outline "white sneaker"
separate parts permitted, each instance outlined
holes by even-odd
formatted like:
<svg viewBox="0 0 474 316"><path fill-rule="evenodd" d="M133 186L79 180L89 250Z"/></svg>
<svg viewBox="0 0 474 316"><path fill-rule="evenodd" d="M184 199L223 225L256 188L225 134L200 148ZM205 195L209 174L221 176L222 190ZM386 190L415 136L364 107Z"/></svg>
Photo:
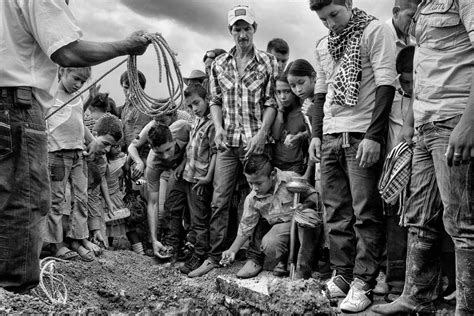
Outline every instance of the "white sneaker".
<svg viewBox="0 0 474 316"><path fill-rule="evenodd" d="M342 312L349 313L354 313L363 311L372 304L372 292L367 284L363 281L356 278L352 283L349 291L347 295L340 304L340 308Z"/></svg>
<svg viewBox="0 0 474 316"><path fill-rule="evenodd" d="M384 295L388 293L389 291L389 287L387 283L386 282L386 276L384 272L382 271L380 271L378 276L376 279L377 283L373 291L374 294L379 295Z"/></svg>
<svg viewBox="0 0 474 316"><path fill-rule="evenodd" d="M336 271L334 269L331 279L326 283L329 294L331 298L346 297L350 287L349 283L345 280L343 276L339 275L336 275Z"/></svg>

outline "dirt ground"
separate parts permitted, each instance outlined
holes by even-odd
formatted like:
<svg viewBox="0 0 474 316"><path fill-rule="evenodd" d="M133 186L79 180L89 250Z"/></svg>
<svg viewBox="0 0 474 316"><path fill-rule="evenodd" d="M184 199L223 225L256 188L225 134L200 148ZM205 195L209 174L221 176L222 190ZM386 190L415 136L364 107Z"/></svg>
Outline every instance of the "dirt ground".
<svg viewBox="0 0 474 316"><path fill-rule="evenodd" d="M44 302L36 294L28 295L16 295L0 289L0 314L43 314L47 313L84 314L92 313L133 314L199 315L203 314L224 315L256 315L269 313L268 307L275 313L292 314L330 314L332 310L327 299L321 296L301 295L312 289L320 291L320 283L313 280L289 283L283 280L274 283L270 289L271 299L267 305L247 304L241 301L232 300L216 292L216 279L218 275L227 276L235 275L243 263L239 262L229 267L216 269L202 277L192 279L180 273L176 265L160 262L151 257L138 255L128 250L106 251L93 262L73 261L67 263L55 262L57 272L63 274L68 293L67 303L63 305L55 305Z"/></svg>

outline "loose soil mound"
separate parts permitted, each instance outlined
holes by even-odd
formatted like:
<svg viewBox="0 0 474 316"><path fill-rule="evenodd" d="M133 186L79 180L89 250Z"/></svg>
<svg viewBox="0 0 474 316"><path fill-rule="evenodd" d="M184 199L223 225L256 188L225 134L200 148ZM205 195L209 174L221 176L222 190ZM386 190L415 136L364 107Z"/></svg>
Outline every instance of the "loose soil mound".
<svg viewBox="0 0 474 316"><path fill-rule="evenodd" d="M202 277L192 279L180 273L176 265L160 262L153 258L139 255L127 250L107 251L92 262L75 261L55 263L56 271L63 275L68 292L68 300L66 305L54 305L40 299L37 294L23 295L13 294L0 289L0 313L17 314L87 314L92 313L131 314L204 315L259 314L271 312L273 314L325 314L330 312L329 302L321 293L321 284L315 280L290 282L286 279L277 279L269 285L270 300L265 309L259 308L249 302L236 301L217 292L216 287L216 279L218 275L229 277L234 276L243 263L239 262L229 267L216 269Z"/></svg>

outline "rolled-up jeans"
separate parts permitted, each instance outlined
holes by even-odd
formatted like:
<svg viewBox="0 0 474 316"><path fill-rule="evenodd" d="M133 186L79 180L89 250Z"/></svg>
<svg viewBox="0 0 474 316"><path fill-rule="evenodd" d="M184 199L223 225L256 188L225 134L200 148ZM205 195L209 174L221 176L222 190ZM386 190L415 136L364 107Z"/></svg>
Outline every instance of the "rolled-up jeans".
<svg viewBox="0 0 474 316"><path fill-rule="evenodd" d="M47 138L43 113L39 104L32 96L28 103L19 104L14 96L14 88L0 88L0 287L16 292L23 292L37 285L39 280L39 256L42 244L41 227L44 223L44 218L50 207L50 185L48 171Z"/></svg>
<svg viewBox="0 0 474 316"><path fill-rule="evenodd" d="M359 162L356 158L358 147L364 136L358 132L349 135L349 147L342 148L343 140L342 134L328 134L323 136L321 159L321 183L322 197L327 213L327 223L329 230L330 260L332 269L349 281L355 277L367 283L371 286L375 285L384 245L383 220L383 210L382 201L377 189L377 185L381 172L381 160L371 167L363 168L359 166Z"/></svg>
<svg viewBox="0 0 474 316"><path fill-rule="evenodd" d="M66 230L66 237L74 239L85 239L89 237L87 199L88 201L87 188L88 181L87 174L87 165L84 159L81 148L74 150L61 150L49 153L49 164L51 180L52 197L51 200L52 205L46 223L46 231L44 237L44 242L54 243L58 243L62 242L64 236L62 222L63 211L65 206L66 198L65 193L67 182L71 182L71 191L74 202L74 206L70 213Z"/></svg>

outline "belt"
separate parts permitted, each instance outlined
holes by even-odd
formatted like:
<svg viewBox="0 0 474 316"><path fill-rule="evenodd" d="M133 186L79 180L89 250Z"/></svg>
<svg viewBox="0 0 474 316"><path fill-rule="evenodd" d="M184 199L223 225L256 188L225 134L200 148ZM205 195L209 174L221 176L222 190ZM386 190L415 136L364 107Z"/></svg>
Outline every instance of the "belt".
<svg viewBox="0 0 474 316"><path fill-rule="evenodd" d="M0 98L5 99L11 99L11 101L15 104L19 106L31 106L33 98L32 89L33 88L25 86L21 86L19 87L0 87Z"/></svg>

